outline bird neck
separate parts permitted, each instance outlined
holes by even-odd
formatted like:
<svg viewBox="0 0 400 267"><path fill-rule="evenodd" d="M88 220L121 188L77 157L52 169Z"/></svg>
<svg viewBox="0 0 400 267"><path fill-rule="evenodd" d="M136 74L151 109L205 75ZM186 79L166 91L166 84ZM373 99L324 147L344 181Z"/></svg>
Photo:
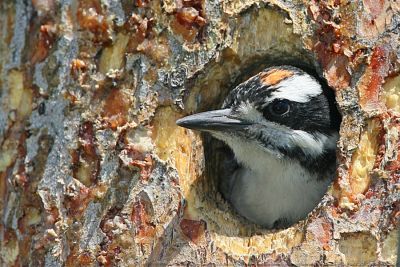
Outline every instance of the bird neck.
<svg viewBox="0 0 400 267"><path fill-rule="evenodd" d="M312 179L322 179L329 178L330 174L334 171L335 163L335 151L326 151L318 157L310 160L305 157L298 159L287 157L279 152L269 151L261 146L261 145L254 142L245 142L238 140L233 140L227 142L235 154L235 157L239 164L257 174L257 177L263 177L278 176L282 177L289 176L297 176L296 171L298 171Z"/></svg>

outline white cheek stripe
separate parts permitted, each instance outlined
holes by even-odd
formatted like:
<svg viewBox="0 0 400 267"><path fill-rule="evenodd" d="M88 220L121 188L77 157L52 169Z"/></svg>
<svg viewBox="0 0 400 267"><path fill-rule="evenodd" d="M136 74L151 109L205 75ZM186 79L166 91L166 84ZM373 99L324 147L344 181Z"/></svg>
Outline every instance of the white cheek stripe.
<svg viewBox="0 0 400 267"><path fill-rule="evenodd" d="M318 95L322 93L322 89L320 84L315 79L308 75L295 75L290 77L277 84L278 90L274 91L269 99L271 101L274 99L285 99L296 102L304 103L309 101L313 97Z"/></svg>
<svg viewBox="0 0 400 267"><path fill-rule="evenodd" d="M286 143L287 146L300 147L308 156L312 157L316 157L322 154L325 149L332 149L336 148L338 137L339 137L337 133L330 135L325 135L321 133L311 134L305 131L299 130L293 130L286 126L278 123L272 122L268 122L268 125L266 126L286 133L286 135L280 138L286 138L281 140L282 143ZM253 107L250 103L246 102L239 106L239 110L243 118L254 123L263 124L265 125L265 119L260 112Z"/></svg>
<svg viewBox="0 0 400 267"><path fill-rule="evenodd" d="M331 149L336 148L336 144L339 137L337 133L328 136L321 133L318 133L313 135L301 130L293 130L294 133L292 137L292 141L295 146L301 147L304 152L310 156L317 156L323 153L324 149Z"/></svg>

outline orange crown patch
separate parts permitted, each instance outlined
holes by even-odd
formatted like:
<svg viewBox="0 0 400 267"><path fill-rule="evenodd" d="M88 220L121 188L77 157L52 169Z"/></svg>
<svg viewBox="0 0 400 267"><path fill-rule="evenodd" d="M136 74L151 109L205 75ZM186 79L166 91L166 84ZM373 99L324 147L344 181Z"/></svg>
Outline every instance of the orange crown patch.
<svg viewBox="0 0 400 267"><path fill-rule="evenodd" d="M294 72L289 70L275 69L264 72L263 71L260 75L260 79L263 84L269 86L275 85L285 79L294 75Z"/></svg>

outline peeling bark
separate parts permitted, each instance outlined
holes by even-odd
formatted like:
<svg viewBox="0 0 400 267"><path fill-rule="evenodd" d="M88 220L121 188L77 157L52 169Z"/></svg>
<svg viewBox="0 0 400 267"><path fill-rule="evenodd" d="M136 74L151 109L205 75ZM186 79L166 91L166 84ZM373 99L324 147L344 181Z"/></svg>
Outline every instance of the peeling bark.
<svg viewBox="0 0 400 267"><path fill-rule="evenodd" d="M400 209L400 82L399 69L400 3L388 0L326 1L235 0L225 1L185 0L138 0L134 1L94 0L86 1L19 0L0 2L0 266L131 266L151 264L174 265L230 265L263 264L301 265L334 264L365 265L371 264L392 265L396 264ZM313 68L334 90L343 119L340 134L337 177L319 205L306 219L287 229L270 231L250 223L233 212L215 189L219 178L213 167L219 165L221 144L175 125L175 120L187 114L218 107L230 89L266 66L279 63L299 64Z"/></svg>

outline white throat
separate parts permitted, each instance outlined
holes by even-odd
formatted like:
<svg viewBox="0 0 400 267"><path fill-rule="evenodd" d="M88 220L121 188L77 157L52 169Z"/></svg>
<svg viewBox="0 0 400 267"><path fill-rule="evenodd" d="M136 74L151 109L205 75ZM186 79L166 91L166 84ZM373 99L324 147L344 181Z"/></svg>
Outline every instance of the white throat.
<svg viewBox="0 0 400 267"><path fill-rule="evenodd" d="M285 219L290 224L294 223L306 217L309 212L317 205L326 191L327 187L330 183L330 179L320 179L296 162L289 159L279 158L280 154L273 155L267 151L263 150L262 146L254 142L244 142L237 139L228 140L224 138L226 143L231 147L237 160L243 167L237 171L229 178L231 187L229 200L239 214L256 223L266 227L271 228L278 219Z"/></svg>

